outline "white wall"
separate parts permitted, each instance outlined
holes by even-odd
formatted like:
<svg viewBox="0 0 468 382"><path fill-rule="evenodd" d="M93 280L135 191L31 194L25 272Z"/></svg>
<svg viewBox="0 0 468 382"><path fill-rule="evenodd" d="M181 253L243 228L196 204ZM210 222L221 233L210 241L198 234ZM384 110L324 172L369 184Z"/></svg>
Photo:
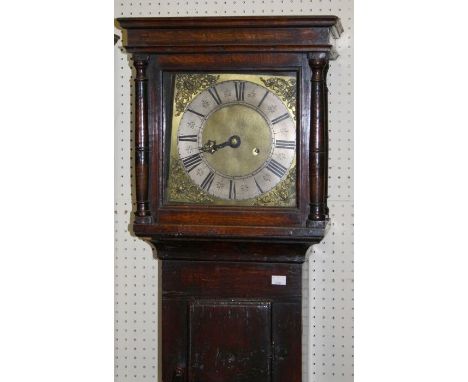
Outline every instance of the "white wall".
<svg viewBox="0 0 468 382"><path fill-rule="evenodd" d="M329 118L330 142L329 181L329 203L332 227L321 244L314 246L309 252L309 262L304 265L304 290L303 317L304 333L303 380L311 382L353 381L353 0L265 0L149 1L115 0L115 17L160 16L283 15L295 15L332 14L340 17L345 31L337 42L337 47L340 57L331 63L328 77L330 112ZM116 330L115 351L116 361L115 382L157 381L157 337L158 297L157 262L153 257L151 247L128 232L129 220L132 210L130 168L131 145L130 114L132 107L133 85L128 57L121 49L121 40L115 50L116 73L115 144L115 310Z"/></svg>

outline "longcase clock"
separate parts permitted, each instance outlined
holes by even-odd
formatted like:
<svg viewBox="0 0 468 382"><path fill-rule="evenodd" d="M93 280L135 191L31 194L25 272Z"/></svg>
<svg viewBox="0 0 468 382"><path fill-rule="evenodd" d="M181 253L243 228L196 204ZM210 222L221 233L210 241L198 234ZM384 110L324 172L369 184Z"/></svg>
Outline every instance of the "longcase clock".
<svg viewBox="0 0 468 382"><path fill-rule="evenodd" d="M332 43L343 31L336 16L292 17L176 18L128 18L117 19L124 31L124 46L132 56L135 69L135 188L136 209L133 226L134 233L155 245L161 264L161 379L165 382L297 382L301 380L301 268L307 248L323 238L328 222L327 192L328 120L326 76L329 62L337 57Z"/></svg>

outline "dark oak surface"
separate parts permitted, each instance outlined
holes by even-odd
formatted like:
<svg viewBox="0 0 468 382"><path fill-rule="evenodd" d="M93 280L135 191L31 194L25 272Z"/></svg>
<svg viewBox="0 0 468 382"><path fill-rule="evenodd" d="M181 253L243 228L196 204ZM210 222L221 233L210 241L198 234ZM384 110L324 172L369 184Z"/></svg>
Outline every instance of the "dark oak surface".
<svg viewBox="0 0 468 382"><path fill-rule="evenodd" d="M136 207L133 228L135 234L152 242L160 259L162 382L169 382L297 382L301 381L301 268L308 246L321 240L326 232L328 220L327 191L328 165L328 108L326 78L329 61L338 57L332 42L344 30L336 16L289 16L284 17L125 18L117 20L123 29L123 45L132 55L135 68L135 191ZM165 200L166 157L172 88L171 75L175 71L248 72L292 72L297 74L297 204L294 208L234 207L168 204ZM272 276L285 276L286 285L273 285Z"/></svg>
<svg viewBox="0 0 468 382"><path fill-rule="evenodd" d="M162 381L247 382L267 381L296 382L301 381L301 291L302 285L301 264L197 261L175 261L162 261L161 270L162 278L162 348L163 356ZM271 285L271 275L285 275L287 285Z"/></svg>
<svg viewBox="0 0 468 382"><path fill-rule="evenodd" d="M119 18L117 20L123 29L140 29L144 28L165 29L175 29L179 30L189 28L193 29L216 28L242 28L244 27L269 29L270 30L283 27L289 28L294 27L301 27L312 28L316 27L329 28L333 28L335 36L343 31L340 20L337 16L329 15L309 15L305 16L240 16L202 17L161 17L163 18L147 17Z"/></svg>
<svg viewBox="0 0 468 382"><path fill-rule="evenodd" d="M216 261L199 261L195 262L187 261L165 261L163 268L169 277L164 277L162 297L170 297L183 296L190 290L190 297L217 298L237 298L278 299L295 296L301 297L301 269L298 264L278 263L267 263ZM271 275L284 275L287 279L287 285L278 287L271 284Z"/></svg>
<svg viewBox="0 0 468 382"><path fill-rule="evenodd" d="M251 17L207 17L185 18L121 18L117 20L126 31L127 37L126 49L131 52L175 53L190 52L259 52L263 51L286 52L328 52L334 57L335 53L330 42L330 35L337 38L343 31L340 21L336 16L317 16Z"/></svg>
<svg viewBox="0 0 468 382"><path fill-rule="evenodd" d="M206 381L267 382L271 381L272 373L271 367L272 347L264 347L264 343L271 342L271 303L266 301L207 301L199 300L190 303L189 324L190 339L189 344L189 376L188 381ZM243 320L248 316L248 326Z"/></svg>

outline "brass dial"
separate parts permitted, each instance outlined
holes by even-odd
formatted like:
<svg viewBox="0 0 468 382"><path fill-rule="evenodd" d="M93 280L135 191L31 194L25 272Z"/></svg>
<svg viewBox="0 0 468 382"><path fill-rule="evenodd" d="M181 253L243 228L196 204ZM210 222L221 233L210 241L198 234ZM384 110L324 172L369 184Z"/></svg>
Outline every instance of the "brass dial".
<svg viewBox="0 0 468 382"><path fill-rule="evenodd" d="M289 110L278 96L267 88L251 81L227 80L216 84L199 93L185 108L177 130L177 152L184 170L193 183L203 192L222 200L231 201L253 199L266 194L286 178L295 160L296 152L296 129L294 120Z"/></svg>

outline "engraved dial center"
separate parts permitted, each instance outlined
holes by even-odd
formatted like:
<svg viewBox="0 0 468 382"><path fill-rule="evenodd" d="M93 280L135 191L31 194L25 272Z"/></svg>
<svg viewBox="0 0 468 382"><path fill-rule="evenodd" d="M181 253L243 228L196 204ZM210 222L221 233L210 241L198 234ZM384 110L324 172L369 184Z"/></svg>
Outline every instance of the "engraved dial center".
<svg viewBox="0 0 468 382"><path fill-rule="evenodd" d="M238 177L246 176L258 170L267 160L271 151L272 141L272 133L269 125L262 115L252 108L248 106L240 104L228 104L214 112L208 117L204 125L202 133L202 142L214 141L227 143L223 148L217 149L210 155L205 155L205 159L210 167L219 173L227 176ZM252 155L253 151L257 153Z"/></svg>

